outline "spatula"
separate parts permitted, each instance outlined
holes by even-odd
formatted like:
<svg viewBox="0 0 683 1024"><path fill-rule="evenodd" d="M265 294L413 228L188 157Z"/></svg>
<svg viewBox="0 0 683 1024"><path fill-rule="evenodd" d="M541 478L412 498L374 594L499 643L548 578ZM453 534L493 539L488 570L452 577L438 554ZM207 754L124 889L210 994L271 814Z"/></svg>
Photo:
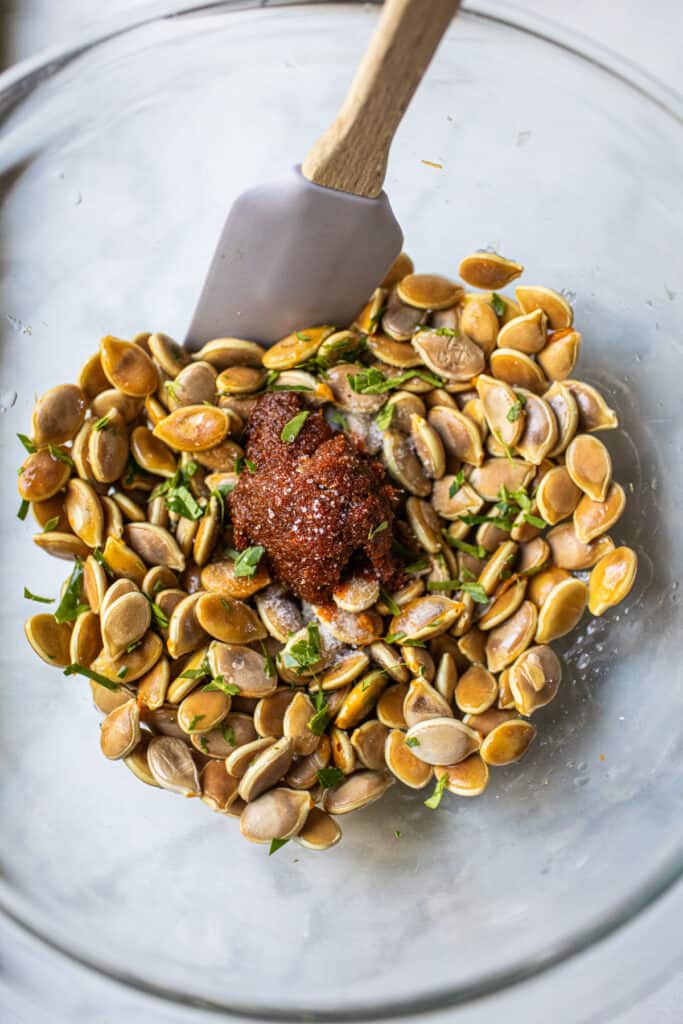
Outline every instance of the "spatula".
<svg viewBox="0 0 683 1024"><path fill-rule="evenodd" d="M257 186L238 196L228 215L185 341L194 350L210 339L231 336L271 344L295 330L319 324L349 325L399 254L403 236L383 188L390 145L406 108L459 4L459 0L386 0L377 26L338 116L309 152L305 161L282 180Z"/></svg>

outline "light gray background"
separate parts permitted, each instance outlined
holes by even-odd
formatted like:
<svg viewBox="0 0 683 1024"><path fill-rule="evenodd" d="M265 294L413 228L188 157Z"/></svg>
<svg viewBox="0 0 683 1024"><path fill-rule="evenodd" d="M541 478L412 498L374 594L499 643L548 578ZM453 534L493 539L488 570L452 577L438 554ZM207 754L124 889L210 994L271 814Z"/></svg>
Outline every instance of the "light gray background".
<svg viewBox="0 0 683 1024"><path fill-rule="evenodd" d="M435 1024L495 1024L504 1019L513 1024L544 1017L558 1024L678 1024L683 1018L683 886L679 885L634 923L587 954L497 999L484 1001L471 1010L426 1018ZM123 1019L133 1024L181 1024L189 1019L160 1003L144 1000L46 953L42 947L0 921L0 1021L9 1024L119 1024ZM556 25L565 25L616 51L678 92L683 92L683 62L680 57L680 42L683 38L683 4L678 0L527 0L510 6L511 12L538 14ZM135 12L149 5L143 0L0 0L0 69L96 28L104 19ZM624 991L612 993L610 1016L591 1014L591 992L600 992L601 965L608 960L623 963ZM673 974L658 967L662 950L678 964ZM570 1000L555 998L560 989L566 994L568 983L573 996Z"/></svg>

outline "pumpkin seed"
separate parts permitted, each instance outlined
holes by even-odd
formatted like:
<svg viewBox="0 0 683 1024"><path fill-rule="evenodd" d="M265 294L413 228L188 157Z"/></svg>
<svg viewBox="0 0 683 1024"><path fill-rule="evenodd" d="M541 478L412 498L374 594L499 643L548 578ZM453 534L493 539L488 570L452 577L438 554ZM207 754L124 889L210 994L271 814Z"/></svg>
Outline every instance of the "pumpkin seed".
<svg viewBox="0 0 683 1024"><path fill-rule="evenodd" d="M33 616L26 621L24 627L26 638L37 655L47 664L59 667L64 667L70 664L70 651L71 623L58 623L53 615L48 613L42 613Z"/></svg>
<svg viewBox="0 0 683 1024"><path fill-rule="evenodd" d="M504 589L500 586L499 591L495 593L493 601L482 616L478 620L478 626L480 630L489 630L499 625L516 612L524 599L527 586L527 580L519 578L511 581L511 585Z"/></svg>
<svg viewBox="0 0 683 1024"><path fill-rule="evenodd" d="M486 359L485 354L479 345L463 334L455 335L427 329L421 331L413 337L413 345L427 367L436 374L450 382L458 383L471 381L484 370Z"/></svg>
<svg viewBox="0 0 683 1024"><path fill-rule="evenodd" d="M142 398L154 392L158 385L158 373L152 360L140 346L107 335L101 340L99 352L102 370L112 386L127 395Z"/></svg>
<svg viewBox="0 0 683 1024"><path fill-rule="evenodd" d="M268 633L281 643L286 644L292 633L299 633L303 625L303 620L300 610L294 601L287 596L283 588L278 584L274 584L256 594L255 601L260 618ZM204 578L211 566L202 571L202 583L208 590L216 589L209 585L209 580ZM215 575L211 574L211 580L215 580Z"/></svg>
<svg viewBox="0 0 683 1024"><path fill-rule="evenodd" d="M539 365L529 356L515 349L498 348L492 352L489 360L491 376L508 383L512 388L523 388L540 395L546 391L548 383Z"/></svg>
<svg viewBox="0 0 683 1024"><path fill-rule="evenodd" d="M406 730L407 726L403 713L403 704L408 691L407 683L399 682L388 687L382 693L377 703L376 710L378 720L389 729Z"/></svg>
<svg viewBox="0 0 683 1024"><path fill-rule="evenodd" d="M65 485L70 475L70 458L63 447L50 446L52 450L45 448L29 454L22 464L21 472L18 477L18 491L23 500L32 502L37 501L44 501L56 495Z"/></svg>
<svg viewBox="0 0 683 1024"><path fill-rule="evenodd" d="M154 632L147 632L139 646L112 659L103 651L91 664L91 668L99 674L117 683L124 677L128 684L133 682L147 674L161 656L163 644L160 638Z"/></svg>
<svg viewBox="0 0 683 1024"><path fill-rule="evenodd" d="M565 457L567 472L576 486L594 501L601 502L605 501L612 476L612 462L608 450L599 439L589 434L579 434L573 438L566 450Z"/></svg>
<svg viewBox="0 0 683 1024"><path fill-rule="evenodd" d="M257 615L248 605L234 598L227 598L217 593L205 593L197 596L195 611L197 622L209 635L228 644L245 644L264 639L267 633Z"/></svg>
<svg viewBox="0 0 683 1024"><path fill-rule="evenodd" d="M581 334L570 328L551 333L545 346L538 354L538 361L549 380L560 381L570 376L574 369L580 352Z"/></svg>
<svg viewBox="0 0 683 1024"><path fill-rule="evenodd" d="M296 693L286 708L283 718L283 733L290 741L293 752L296 756L305 757L312 753L318 745L320 736L309 728L309 724L316 714L316 708L308 696L301 691Z"/></svg>
<svg viewBox="0 0 683 1024"><path fill-rule="evenodd" d="M566 466L554 466L542 479L538 487L535 498L540 516L551 526L572 515L581 497L581 491L572 478Z"/></svg>
<svg viewBox="0 0 683 1024"><path fill-rule="evenodd" d="M421 789L429 782L432 776L431 766L418 758L406 741L406 734L398 729L393 729L386 737L384 752L384 758L387 768L402 783L413 789Z"/></svg>
<svg viewBox="0 0 683 1024"><path fill-rule="evenodd" d="M126 424L132 423L138 415L143 404L141 399L129 396L115 388L108 388L93 399L91 403L91 410L94 420L90 423L90 427L94 427L94 423L107 418L110 413L118 412Z"/></svg>
<svg viewBox="0 0 683 1024"><path fill-rule="evenodd" d="M364 611L373 606L378 601L380 589L378 581L373 577L361 575L354 575L337 585L333 591L333 600L338 607L346 611L354 613Z"/></svg>
<svg viewBox="0 0 683 1024"><path fill-rule="evenodd" d="M461 260L458 272L460 277L468 284L473 287L496 290L502 288L521 275L524 269L522 265L516 262L505 258L495 253L485 252L477 252L467 256Z"/></svg>
<svg viewBox="0 0 683 1024"><path fill-rule="evenodd" d="M313 804L310 796L307 792L278 787L247 804L240 815L240 829L243 836L251 842L262 844L271 842L276 839L281 840L289 839L303 829Z"/></svg>
<svg viewBox="0 0 683 1024"><path fill-rule="evenodd" d="M487 357L495 347L499 328L498 318L488 301L469 301L464 307L460 319L460 331L479 346Z"/></svg>
<svg viewBox="0 0 683 1024"><path fill-rule="evenodd" d="M429 409L428 423L440 438L444 452L444 469L445 467L445 453L469 464L479 466L483 462L484 456L479 426L469 416L455 408L444 406L436 406ZM435 480L443 476L442 472Z"/></svg>
<svg viewBox="0 0 683 1024"><path fill-rule="evenodd" d="M631 590L635 580L637 569L637 554L629 547L618 547L601 557L592 570L589 582L589 610L594 616L599 616L625 599Z"/></svg>
<svg viewBox="0 0 683 1024"><path fill-rule="evenodd" d="M194 359L209 363L217 369L221 370L233 365L260 367L265 351L260 345L251 341L233 338L218 338L208 342L193 355Z"/></svg>
<svg viewBox="0 0 683 1024"><path fill-rule="evenodd" d="M424 497L430 494L431 484L419 460L414 452L409 439L398 432L390 429L384 432L383 439L383 453L390 475L400 484L413 494Z"/></svg>
<svg viewBox="0 0 683 1024"><path fill-rule="evenodd" d="M219 445L228 432L229 422L226 412L214 406L200 404L183 406L173 411L155 426L153 432L154 436L174 450L200 453Z"/></svg>
<svg viewBox="0 0 683 1024"><path fill-rule="evenodd" d="M401 640L418 641L430 638L447 631L454 622L462 610L462 603L439 595L433 594L411 602L391 619L389 633L393 636L398 636Z"/></svg>
<svg viewBox="0 0 683 1024"><path fill-rule="evenodd" d="M102 619L102 640L107 657L112 660L116 658L129 648L137 644L149 629L151 622L150 604L146 597L138 592L124 594L108 605Z"/></svg>
<svg viewBox="0 0 683 1024"><path fill-rule="evenodd" d="M455 701L458 708L464 713L479 714L492 707L498 696L498 684L496 678L481 665L471 665L460 678L455 689Z"/></svg>
<svg viewBox="0 0 683 1024"><path fill-rule="evenodd" d="M238 789L239 796L248 803L254 800L267 790L272 788L287 772L292 764L294 745L290 737L283 737L259 753L250 764L239 782Z"/></svg>
<svg viewBox="0 0 683 1024"><path fill-rule="evenodd" d="M489 773L488 766L479 753L474 753L456 765L446 766L435 766L434 771L435 777L439 778L445 773L447 780L445 784L446 790L455 795L467 797L473 797L481 794L487 787L489 780Z"/></svg>
<svg viewBox="0 0 683 1024"><path fill-rule="evenodd" d="M528 313L508 320L499 331L497 337L497 347L512 349L531 355L539 353L546 346L547 324L547 316L540 308Z"/></svg>
<svg viewBox="0 0 683 1024"><path fill-rule="evenodd" d="M562 679L562 666L555 652L548 645L538 645L530 648L520 656L509 671L509 685L516 709L521 714L528 716L541 707L545 706L553 700L557 693Z"/></svg>
<svg viewBox="0 0 683 1024"><path fill-rule="evenodd" d="M557 443L558 439L558 427L552 408L540 397L524 389L520 389L516 392L518 400L523 397L525 411L524 428L522 433L516 444L517 453L527 461L540 466Z"/></svg>
<svg viewBox="0 0 683 1024"><path fill-rule="evenodd" d="M389 773L363 770L355 773L338 785L325 791L322 802L322 809L332 815L339 815L348 813L370 805L380 798L395 781Z"/></svg>
<svg viewBox="0 0 683 1024"><path fill-rule="evenodd" d="M417 759L429 765L445 764L450 765L455 764L479 749L481 740L478 733L455 718L444 717L421 721L409 729L406 735L406 742Z"/></svg>
<svg viewBox="0 0 683 1024"><path fill-rule="evenodd" d="M458 678L458 672L456 659L457 649L457 644L454 653L445 650L440 656L438 666L434 680L434 687L450 707Z"/></svg>
<svg viewBox="0 0 683 1024"><path fill-rule="evenodd" d="M106 582L107 578L105 573L105 590L100 601L99 614L102 619L111 605L118 599L126 594L135 593L140 593L137 585L131 580L124 578L116 580L107 587ZM102 568L101 563L97 563Z"/></svg>
<svg viewBox="0 0 683 1024"><path fill-rule="evenodd" d="M88 358L80 369L77 382L79 387L86 397L91 400L104 390L109 388L109 382L105 375L101 364L99 351Z"/></svg>
<svg viewBox="0 0 683 1024"><path fill-rule="evenodd" d="M221 691L209 691L202 688L194 690L179 703L177 720L180 728L187 734L199 734L210 731L218 726L225 719L231 708L231 696Z"/></svg>
<svg viewBox="0 0 683 1024"><path fill-rule="evenodd" d="M238 782L226 772L225 766L221 761L213 760L205 764L200 774L201 794L201 800L215 812L225 814L238 798Z"/></svg>
<svg viewBox="0 0 683 1024"><path fill-rule="evenodd" d="M254 741L257 737L252 718L247 714L231 711L222 721L218 727L203 733L195 733L190 736L192 744L196 749L207 757L225 759L238 748Z"/></svg>
<svg viewBox="0 0 683 1024"><path fill-rule="evenodd" d="M576 536L581 543L588 544L605 533L618 521L625 507L625 494L622 487L617 482L612 482L609 486L604 501L595 501L586 495L581 498L573 514L573 523Z"/></svg>
<svg viewBox="0 0 683 1024"><path fill-rule="evenodd" d="M331 756L334 766L340 770L345 775L351 775L356 769L357 765L356 754L347 732L335 725L330 729Z"/></svg>
<svg viewBox="0 0 683 1024"><path fill-rule="evenodd" d="M140 742L127 757L122 761L135 777L147 785L157 788L160 788L149 768L147 757L147 753L149 745L152 739L152 735L148 732L141 732L140 737Z"/></svg>
<svg viewBox="0 0 683 1024"><path fill-rule="evenodd" d="M543 395L544 400L551 408L555 416L558 428L558 439L554 447L549 454L552 458L560 455L566 448L578 430L579 424L579 413L578 406L570 389L560 382L555 382Z"/></svg>
<svg viewBox="0 0 683 1024"><path fill-rule="evenodd" d="M213 677L222 677L225 683L238 686L240 696L261 699L275 692L278 682L277 677L272 671L266 658L262 654L247 647L214 641L210 644L208 657ZM272 674L268 674L269 669Z"/></svg>
<svg viewBox="0 0 683 1024"><path fill-rule="evenodd" d="M502 766L512 763L521 759L527 751L536 734L535 728L529 723L521 719L514 719L501 724L490 732L482 742L480 753L482 760L492 766Z"/></svg>
<svg viewBox="0 0 683 1024"><path fill-rule="evenodd" d="M498 501L503 487L510 493L523 489L530 483L534 475L534 465L518 459L496 458L489 458L484 461L482 465L473 469L469 478L470 486L486 501Z"/></svg>
<svg viewBox="0 0 683 1024"><path fill-rule="evenodd" d="M571 571L579 571L592 568L602 556L614 550L614 545L610 537L601 536L587 543L582 542L577 536L573 522L559 524L545 535L552 554L552 559L557 567Z"/></svg>
<svg viewBox="0 0 683 1024"><path fill-rule="evenodd" d="M84 421L87 407L87 400L80 387L69 384L52 387L36 401L32 416L32 429L33 439L37 447L48 445L60 445L73 439L80 429Z"/></svg>
<svg viewBox="0 0 683 1024"><path fill-rule="evenodd" d="M226 769L230 775L238 779L242 778L256 756L275 744L276 738L272 737L260 737L240 746L229 754L225 761Z"/></svg>
<svg viewBox="0 0 683 1024"><path fill-rule="evenodd" d="M188 745L181 739L169 736L154 737L149 744L147 752L147 760L150 771L158 785L165 789L187 797L201 795L201 786L196 766Z"/></svg>
<svg viewBox="0 0 683 1024"><path fill-rule="evenodd" d="M357 679L366 670L370 660L364 652L358 651L345 656L320 677L319 686L311 685L311 692L319 688L327 692L338 690ZM371 651L376 646L372 644Z"/></svg>
<svg viewBox="0 0 683 1024"><path fill-rule="evenodd" d="M98 655L102 647L102 641L100 633L99 617L91 611L87 611L80 614L75 620L71 634L69 652L69 662L88 666Z"/></svg>
<svg viewBox="0 0 683 1024"><path fill-rule="evenodd" d="M581 618L587 602L587 587L581 580L571 578L557 583L546 596L539 610L535 638L537 643L544 644L567 634L577 625Z"/></svg>
<svg viewBox="0 0 683 1024"><path fill-rule="evenodd" d="M140 741L140 717L136 700L133 698L111 711L102 722L100 737L100 745L102 752L108 759L117 760L129 756Z"/></svg>
<svg viewBox="0 0 683 1024"><path fill-rule="evenodd" d="M541 286L516 286L515 293L517 300L525 313L529 313L536 309L540 309L546 314L550 327L554 330L558 330L571 327L573 319L573 312L569 304L562 295L552 289Z"/></svg>
<svg viewBox="0 0 683 1024"><path fill-rule="evenodd" d="M580 431L591 433L599 430L616 429L619 425L617 415L608 405L598 390L585 382L577 380L565 379L563 382L574 398L578 409Z"/></svg>
<svg viewBox="0 0 683 1024"><path fill-rule="evenodd" d="M295 842L308 850L321 851L329 849L338 843L342 834L339 825L327 814L321 809L313 807L310 811L304 825L294 837Z"/></svg>
<svg viewBox="0 0 683 1024"><path fill-rule="evenodd" d="M486 650L488 669L493 673L497 673L512 663L530 644L534 636L536 628L538 615L535 605L527 600L522 603L517 611L499 626L489 631L486 644Z"/></svg>

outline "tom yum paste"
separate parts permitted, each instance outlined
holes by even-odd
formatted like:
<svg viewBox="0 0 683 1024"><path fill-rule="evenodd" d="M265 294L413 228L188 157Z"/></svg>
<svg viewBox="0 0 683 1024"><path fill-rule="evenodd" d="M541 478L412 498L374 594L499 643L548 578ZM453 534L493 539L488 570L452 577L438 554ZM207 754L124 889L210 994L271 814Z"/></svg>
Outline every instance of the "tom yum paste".
<svg viewBox="0 0 683 1024"><path fill-rule="evenodd" d="M597 390L573 376L581 340L565 297L545 286L516 286L514 297L501 292L523 272L521 265L494 254L474 253L460 264L461 284L437 275L418 275L404 253L350 327L306 327L266 350L248 339L215 339L193 355L162 334L142 334L128 342L107 335L81 369L77 383L57 385L38 398L18 480L21 520L31 511L40 528L33 541L53 556L75 562L59 598L23 592L46 609L25 622L26 638L43 661L89 679L101 723L101 750L147 784L201 799L214 811L239 818L243 835L274 850L292 837L311 850L327 849L341 838L338 816L373 803L397 780L414 789L435 783L426 805L434 810L445 793L474 797L488 786L490 768L520 760L537 734L530 718L557 695L563 668L550 644L576 627L587 610L600 616L628 595L636 575L636 554L610 537L625 507L625 492L613 478L610 453L598 434L617 426L617 417Z"/></svg>

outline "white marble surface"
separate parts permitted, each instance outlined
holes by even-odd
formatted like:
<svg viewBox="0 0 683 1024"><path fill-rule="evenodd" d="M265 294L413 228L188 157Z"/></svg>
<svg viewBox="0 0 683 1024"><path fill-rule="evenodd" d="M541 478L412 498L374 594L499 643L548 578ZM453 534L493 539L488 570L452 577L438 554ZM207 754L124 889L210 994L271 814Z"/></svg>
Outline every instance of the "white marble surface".
<svg viewBox="0 0 683 1024"><path fill-rule="evenodd" d="M482 1001L474 1007L428 1018L440 1024L486 1024L503 1020L533 1024L552 1018L558 1024L678 1024L683 1000L683 944L680 922L683 915L683 884L678 885L631 925L582 956L495 999ZM175 1010L162 1003L136 995L56 957L5 922L0 922L0 1019L7 1024L117 1024L124 1019L135 1024L179 1024L216 1018ZM557 0L524 0L510 8L542 15L551 22L567 25L623 55L676 90L683 91L683 66L676 41L683 38L683 7L678 0L652 0L646 5L640 0L576 0L571 4ZM146 0L41 0L0 0L2 32L1 64L6 66L97 26L100 20L146 7ZM605 963L620 963L622 984L605 995L601 983ZM607 1009L596 1016L592 1001L599 995Z"/></svg>

